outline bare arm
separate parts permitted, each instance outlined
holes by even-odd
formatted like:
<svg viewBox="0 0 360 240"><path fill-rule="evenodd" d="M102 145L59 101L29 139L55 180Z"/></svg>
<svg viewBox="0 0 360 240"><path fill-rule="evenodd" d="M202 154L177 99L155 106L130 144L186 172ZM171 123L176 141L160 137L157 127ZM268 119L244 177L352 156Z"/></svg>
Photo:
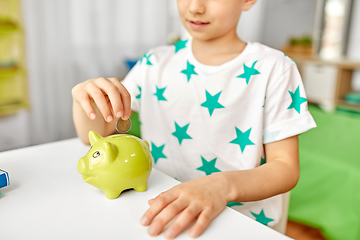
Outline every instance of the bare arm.
<svg viewBox="0 0 360 240"><path fill-rule="evenodd" d="M300 172L299 168L298 145L298 136L294 136L283 140L271 143L265 145L266 160L266 164L250 170L238 171L231 171L222 173L225 180L230 187L229 191L230 195L230 201L254 201L264 199L279 194L284 193L295 187L298 181ZM246 182L246 184L232 184L241 182L242 183Z"/></svg>
<svg viewBox="0 0 360 240"><path fill-rule="evenodd" d="M225 207L228 202L241 202L261 200L291 190L297 183L299 176L298 143L298 137L294 136L277 142L266 144L265 149L267 163L254 169L223 172L217 173L182 183L163 193L157 197L149 201L150 207L141 219L141 223L146 226L150 225L148 230L149 234L154 236L160 234L166 225L177 215L179 216L164 233L166 238L171 239L175 237L183 231L192 220L197 219L195 224L191 229L189 235L195 237L200 236L210 223Z"/></svg>
<svg viewBox="0 0 360 240"><path fill-rule="evenodd" d="M89 144L88 133L90 130L94 131L103 136L109 135L115 132L115 123L118 118L128 119L131 114L131 102L129 93L121 83L115 78L99 78L97 79L91 79L77 85L72 89L73 103L73 118L78 137L86 144Z"/></svg>

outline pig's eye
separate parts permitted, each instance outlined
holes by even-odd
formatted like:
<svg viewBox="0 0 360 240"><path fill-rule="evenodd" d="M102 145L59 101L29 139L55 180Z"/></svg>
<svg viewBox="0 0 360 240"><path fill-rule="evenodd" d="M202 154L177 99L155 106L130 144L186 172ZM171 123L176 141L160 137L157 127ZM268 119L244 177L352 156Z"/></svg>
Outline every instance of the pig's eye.
<svg viewBox="0 0 360 240"><path fill-rule="evenodd" d="M96 157L100 156L100 152L99 151L95 151L97 152L94 152L92 156L94 157L92 158L98 158Z"/></svg>

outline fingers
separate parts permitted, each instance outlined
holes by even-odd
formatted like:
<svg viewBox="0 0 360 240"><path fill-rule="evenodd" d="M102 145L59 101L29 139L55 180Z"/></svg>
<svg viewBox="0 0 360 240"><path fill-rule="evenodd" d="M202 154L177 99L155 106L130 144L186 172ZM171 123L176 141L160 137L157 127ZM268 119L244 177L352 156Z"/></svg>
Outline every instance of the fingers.
<svg viewBox="0 0 360 240"><path fill-rule="evenodd" d="M188 206L187 207L171 225L164 233L164 236L168 239L172 239L178 236L181 232L185 230L188 225L198 216L202 209L201 206L197 206L193 204ZM193 232L196 233L196 236L199 236L197 232ZM203 231L205 230L204 228Z"/></svg>
<svg viewBox="0 0 360 240"><path fill-rule="evenodd" d="M191 229L189 233L189 236L193 238L195 238L201 235L209 225L210 223L220 212L216 214L215 214L208 209L203 211L202 211L197 220L195 224Z"/></svg>
<svg viewBox="0 0 360 240"><path fill-rule="evenodd" d="M184 201L177 199L177 200L168 205L161 213L151 224L148 229L148 231L149 235L154 236L155 236L161 233L165 226L177 215L186 208L188 204ZM170 230L172 231L169 231L170 236L174 236L175 231Z"/></svg>
<svg viewBox="0 0 360 240"><path fill-rule="evenodd" d="M148 202L148 203L151 207L152 204L155 200L156 199L150 199Z"/></svg>
<svg viewBox="0 0 360 240"><path fill-rule="evenodd" d="M121 100L118 102L117 100L113 106L113 110L117 117L123 117L124 120L128 119L130 117L131 111L131 98L129 93L125 87L120 83L118 79L114 78L109 78L108 80L116 86L118 91L120 94Z"/></svg>
<svg viewBox="0 0 360 240"><path fill-rule="evenodd" d="M107 85L111 84L107 81L105 80L100 83L91 82L85 86L85 90L94 101L104 118L106 122L111 122L114 118L112 114L111 108L105 96L107 95L110 101L116 97L112 96L114 95L113 90L110 86ZM110 91L111 93L108 92Z"/></svg>
<svg viewBox="0 0 360 240"><path fill-rule="evenodd" d="M223 195L219 193L218 189L206 188L209 184L208 177L202 177L180 184L161 194L157 197L148 201L150 206L149 208L141 220L141 224L145 226L149 226L148 233L153 236L159 235L168 224L169 226L164 232L165 237L168 239L173 239L186 229L192 221L197 220L189 233L190 237L197 237L201 235L211 222L226 206L226 199ZM172 220L174 221L170 224L169 224Z"/></svg>
<svg viewBox="0 0 360 240"><path fill-rule="evenodd" d="M177 198L171 194L171 189L170 191L164 192L160 194L154 199L152 199L152 203L150 207L145 213L141 219L141 224L145 226L148 226L158 214L172 202Z"/></svg>
<svg viewBox="0 0 360 240"><path fill-rule="evenodd" d="M199 203L195 203L189 204L189 202L179 198L174 201L166 206L155 220L150 224L148 231L149 235L156 236L160 234L167 224L179 214L179 216L169 227L164 233L164 236L168 239L173 239L186 229L192 221L193 222L197 217L195 225L191 229L189 233L189 237L195 238L199 236L203 233L210 223L221 211L217 211L213 208L209 206L203 206ZM155 207L163 208L164 203L160 204L153 200L153 205L159 204ZM150 214L154 214L155 216L159 213L158 209L153 209ZM143 217L147 217L147 212Z"/></svg>
<svg viewBox="0 0 360 240"><path fill-rule="evenodd" d="M94 109L91 104L91 102L89 96L85 91L81 91L78 96L78 101L81 105L87 115L90 119L95 119L96 117L96 113Z"/></svg>
<svg viewBox="0 0 360 240"><path fill-rule="evenodd" d="M116 117L121 117L126 120L130 117L131 111L131 100L129 92L126 89L116 78L99 78L97 79L91 79L85 82L74 87L73 92L74 99L76 99L81 105L87 115L92 119L96 119L96 112L91 104L92 100L94 101L105 120L105 121L110 122Z"/></svg>

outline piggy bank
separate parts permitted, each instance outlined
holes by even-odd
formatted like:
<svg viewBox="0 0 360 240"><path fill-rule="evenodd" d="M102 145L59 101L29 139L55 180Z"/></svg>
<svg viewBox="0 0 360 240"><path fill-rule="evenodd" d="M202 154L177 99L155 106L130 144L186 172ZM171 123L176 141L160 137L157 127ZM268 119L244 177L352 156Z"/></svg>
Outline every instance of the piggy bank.
<svg viewBox="0 0 360 240"><path fill-rule="evenodd" d="M147 182L152 169L152 158L148 142L134 136L125 134L117 134L106 137L102 137L93 131L89 131L89 138L91 147L87 154L78 161L77 171L81 174L84 181L102 190L108 199L114 199L118 197L122 191L133 188L137 191L142 192L147 190Z"/></svg>

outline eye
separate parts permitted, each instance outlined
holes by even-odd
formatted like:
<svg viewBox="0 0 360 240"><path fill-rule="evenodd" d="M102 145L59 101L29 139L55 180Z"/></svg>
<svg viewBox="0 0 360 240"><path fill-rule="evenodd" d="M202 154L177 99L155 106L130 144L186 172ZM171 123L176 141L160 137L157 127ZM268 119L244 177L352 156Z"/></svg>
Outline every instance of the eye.
<svg viewBox="0 0 360 240"><path fill-rule="evenodd" d="M97 151L95 152L94 152L92 156L94 158L98 158L96 157L100 156L100 152L98 151Z"/></svg>

